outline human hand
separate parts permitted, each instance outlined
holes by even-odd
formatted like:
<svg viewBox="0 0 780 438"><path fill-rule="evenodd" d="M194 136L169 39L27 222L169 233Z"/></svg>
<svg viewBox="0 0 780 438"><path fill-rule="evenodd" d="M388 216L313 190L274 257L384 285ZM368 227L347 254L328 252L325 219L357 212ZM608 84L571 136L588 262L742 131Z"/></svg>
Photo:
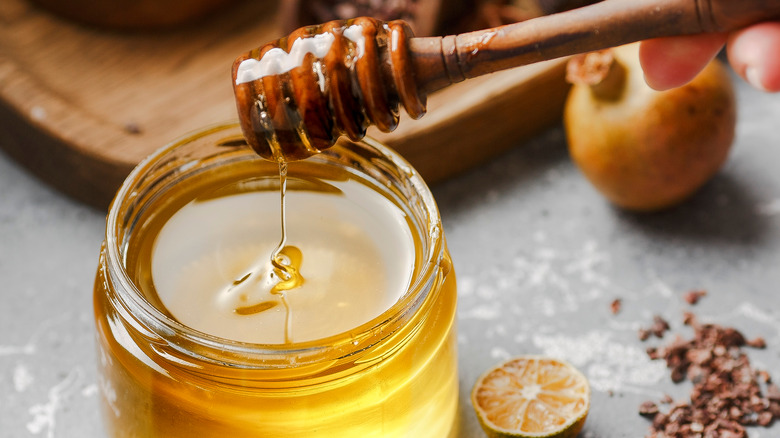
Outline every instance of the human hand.
<svg viewBox="0 0 780 438"><path fill-rule="evenodd" d="M722 47L726 44L729 62L736 73L756 88L770 92L780 92L780 22L764 22L732 33L708 34L660 38L641 42L640 50L640 60L648 85L655 89L662 90L678 87L686 83L698 74L711 59L715 57Z"/></svg>

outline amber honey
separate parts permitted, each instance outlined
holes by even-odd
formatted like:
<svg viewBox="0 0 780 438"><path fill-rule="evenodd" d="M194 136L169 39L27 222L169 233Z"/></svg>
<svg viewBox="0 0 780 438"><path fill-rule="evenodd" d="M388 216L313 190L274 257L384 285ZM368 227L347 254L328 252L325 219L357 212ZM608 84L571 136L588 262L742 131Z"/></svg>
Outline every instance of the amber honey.
<svg viewBox="0 0 780 438"><path fill-rule="evenodd" d="M341 143L319 155L289 165L287 187L288 244L300 250L303 286L288 291L285 304L268 296L252 296L252 287L235 294L227 285L263 261L279 239L278 171L275 164L261 160L240 142L240 130L232 125L208 129L175 143L140 165L127 179L111 207L95 290L95 309L98 332L100 380L106 428L110 437L453 437L458 389L455 329L455 280L436 208L429 191L408 164L384 147L371 143Z"/></svg>

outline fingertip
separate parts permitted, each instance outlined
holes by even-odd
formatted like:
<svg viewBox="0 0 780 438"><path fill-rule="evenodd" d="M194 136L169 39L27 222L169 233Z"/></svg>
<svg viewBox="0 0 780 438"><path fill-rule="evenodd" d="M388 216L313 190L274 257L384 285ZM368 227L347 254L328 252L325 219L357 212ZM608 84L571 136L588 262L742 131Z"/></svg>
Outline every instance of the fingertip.
<svg viewBox="0 0 780 438"><path fill-rule="evenodd" d="M644 41L640 45L639 51L640 63L644 72L647 84L652 88L658 90L664 90L682 86L694 78L719 52L726 40L726 34L704 34L700 35L660 38Z"/></svg>
<svg viewBox="0 0 780 438"><path fill-rule="evenodd" d="M728 52L729 60L736 73L757 89L770 92L780 92L780 53L777 48L780 47L780 22L764 22L734 33L728 40Z"/></svg>
<svg viewBox="0 0 780 438"><path fill-rule="evenodd" d="M661 91L676 87L686 82L686 78L675 69L670 69L665 55L666 51L666 42L659 39L641 41L639 49L639 61L644 73L645 82L652 88L656 90Z"/></svg>

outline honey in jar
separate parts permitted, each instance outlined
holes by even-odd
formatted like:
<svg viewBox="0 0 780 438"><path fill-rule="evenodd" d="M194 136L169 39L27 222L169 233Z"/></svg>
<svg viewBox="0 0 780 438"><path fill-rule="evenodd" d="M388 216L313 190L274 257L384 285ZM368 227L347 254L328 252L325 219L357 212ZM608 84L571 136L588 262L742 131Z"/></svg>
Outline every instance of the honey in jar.
<svg viewBox="0 0 780 438"><path fill-rule="evenodd" d="M458 389L455 326L455 280L436 205L427 187L412 168L392 151L370 140L357 143L344 141L309 159L288 163L285 196L285 238L280 242L280 183L277 164L260 159L243 144L237 125L222 125L203 130L168 146L139 165L120 189L110 209L95 289L100 378L106 428L110 437L445 437L455 435ZM294 274L292 283L280 288L270 256L278 246L280 263Z"/></svg>

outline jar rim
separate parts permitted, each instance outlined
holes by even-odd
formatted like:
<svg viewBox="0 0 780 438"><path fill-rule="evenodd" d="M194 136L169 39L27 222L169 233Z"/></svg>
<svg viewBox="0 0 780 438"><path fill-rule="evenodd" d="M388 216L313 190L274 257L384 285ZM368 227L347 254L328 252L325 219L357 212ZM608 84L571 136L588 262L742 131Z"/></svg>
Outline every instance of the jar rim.
<svg viewBox="0 0 780 438"><path fill-rule="evenodd" d="M121 312L134 319L133 324L140 324L149 332L148 322L159 324L153 332L159 335L158 330L177 338L174 347L185 348L186 344L221 352L217 362L238 365L248 357L263 360L265 369L269 364L278 362L280 367L293 363L297 365L311 364L317 361L316 357L325 350L342 352L340 358L371 347L392 334L393 330L387 331L385 327L413 314L428 296L441 269L445 253L440 215L432 193L417 171L398 153L370 138L363 139L359 145L377 156L371 159L382 161L383 168L401 176L406 187L415 193L418 204L426 216L426 230L419 230L421 237L425 237L422 265L399 300L375 318L349 331L314 340L284 344L269 344L238 341L205 333L188 326L169 316L146 299L140 288L131 277L126 268L127 236L119 236L120 223L128 218L122 218L123 207L137 198L137 184L148 170L178 148L207 136L237 130L239 123L232 121L208 126L175 139L140 162L127 177L118 190L109 208L106 225L106 264L113 282L117 284L117 299L128 312ZM338 149L334 147L322 153L337 153ZM192 356L192 351L182 351L188 356Z"/></svg>

